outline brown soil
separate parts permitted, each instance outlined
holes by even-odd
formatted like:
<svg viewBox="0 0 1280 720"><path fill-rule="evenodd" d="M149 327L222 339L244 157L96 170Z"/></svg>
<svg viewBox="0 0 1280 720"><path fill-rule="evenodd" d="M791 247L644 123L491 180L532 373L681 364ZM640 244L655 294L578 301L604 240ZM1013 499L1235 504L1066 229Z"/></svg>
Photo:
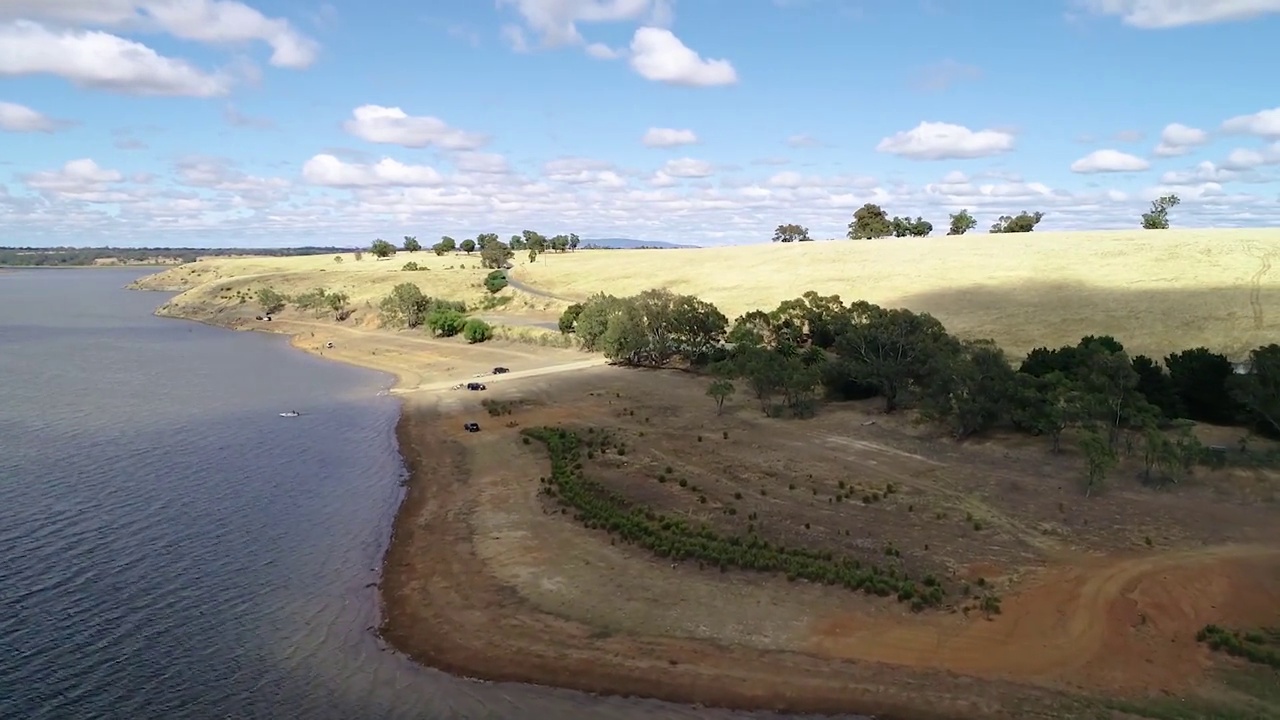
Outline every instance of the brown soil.
<svg viewBox="0 0 1280 720"><path fill-rule="evenodd" d="M1245 500L1270 494L1274 479L1262 472L1205 473L1175 490L1153 491L1135 482L1131 460L1101 497L1083 498L1077 457L1052 455L1041 442L1012 438L958 445L867 407L827 408L813 421L767 420L744 398L718 416L701 380L687 375L598 368L557 379L524 379L491 388L488 398L521 399L509 415L491 418L468 393L420 393L409 396L398 433L413 474L384 563L385 638L421 662L466 675L723 706L921 718L1069 717L1076 694L1192 694L1205 680L1210 657L1193 636L1207 622L1241 626L1273 624L1280 595L1280 536L1272 503ZM550 467L543 447L520 443L518 427L545 424L606 428L628 444L627 455L607 454L588 461L587 472L629 498L736 533L750 523L771 541L829 549L911 572L936 574L954 592L951 611L908 612L900 603L758 574L701 570L696 563L662 563L640 549L611 544L605 532L586 530L538 496L538 479ZM1003 597L1003 613L987 619L961 591L979 580ZM474 420L485 428L478 434L463 433L461 423ZM886 558L885 545L899 549L902 558Z"/></svg>

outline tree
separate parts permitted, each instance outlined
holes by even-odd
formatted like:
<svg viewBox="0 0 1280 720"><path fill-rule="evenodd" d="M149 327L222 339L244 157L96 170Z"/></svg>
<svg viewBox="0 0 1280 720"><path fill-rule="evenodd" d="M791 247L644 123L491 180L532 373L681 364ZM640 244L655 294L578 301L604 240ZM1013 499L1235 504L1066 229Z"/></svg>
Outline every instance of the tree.
<svg viewBox="0 0 1280 720"><path fill-rule="evenodd" d="M571 251L575 251L579 246L581 241L579 237L576 233L570 233L568 246Z"/></svg>
<svg viewBox="0 0 1280 720"><path fill-rule="evenodd" d="M370 247L370 252L380 259L388 258L396 253L396 247L390 243L380 238L374 241Z"/></svg>
<svg viewBox="0 0 1280 720"><path fill-rule="evenodd" d="M343 256L339 255L335 255L334 258L334 262L338 264L340 264L344 262Z"/></svg>
<svg viewBox="0 0 1280 720"><path fill-rule="evenodd" d="M353 250L353 259L358 262L363 259L363 251L359 249Z"/></svg>
<svg viewBox="0 0 1280 720"><path fill-rule="evenodd" d="M464 328L468 320L462 312L456 309L445 307L433 307L427 315L425 324L434 335L441 337L452 337L458 335Z"/></svg>
<svg viewBox="0 0 1280 720"><path fill-rule="evenodd" d="M508 283L505 272L501 269L492 271L485 276L484 285L486 290L491 293L496 293L507 287Z"/></svg>
<svg viewBox="0 0 1280 720"><path fill-rule="evenodd" d="M481 251L481 264L483 268L494 269L503 269L507 267L508 261L512 258L514 254L508 246L499 241L493 241L485 246Z"/></svg>
<svg viewBox="0 0 1280 720"><path fill-rule="evenodd" d="M933 225L919 216L914 221L906 217L894 217L890 222L890 227L892 235L896 237L923 237L927 236L933 231Z"/></svg>
<svg viewBox="0 0 1280 720"><path fill-rule="evenodd" d="M269 315L275 314L283 310L287 304L288 298L284 295L268 287L264 287L257 290L257 300L264 314Z"/></svg>
<svg viewBox="0 0 1280 720"><path fill-rule="evenodd" d="M1137 355L1132 358L1133 368L1138 377L1137 391L1144 397L1147 402L1158 408L1163 418L1172 419L1182 417L1185 412L1182 407L1178 392L1164 366L1144 355Z"/></svg>
<svg viewBox="0 0 1280 720"><path fill-rule="evenodd" d="M343 292L331 292L326 295L325 300L328 306L334 313L337 320L344 320L350 315L350 311L348 307L349 301L349 296Z"/></svg>
<svg viewBox="0 0 1280 720"><path fill-rule="evenodd" d="M1021 233L1032 232L1044 216L1043 212L1028 213L1024 211L1015 216L1002 215L990 229L990 233Z"/></svg>
<svg viewBox="0 0 1280 720"><path fill-rule="evenodd" d="M552 251L562 253L567 251L569 247L569 236L564 234L559 234L549 239L548 244Z"/></svg>
<svg viewBox="0 0 1280 720"><path fill-rule="evenodd" d="M454 238L447 236L443 236L437 246L445 253L454 252L457 248L457 243Z"/></svg>
<svg viewBox="0 0 1280 720"><path fill-rule="evenodd" d="M1280 345L1273 343L1256 349L1250 352L1247 372L1233 375L1229 383L1229 389L1232 397L1249 410L1257 422L1266 424L1274 432L1280 432Z"/></svg>
<svg viewBox="0 0 1280 720"><path fill-rule="evenodd" d="M403 241L403 250L407 252L416 252L421 250L421 246L415 236L404 236Z"/></svg>
<svg viewBox="0 0 1280 720"><path fill-rule="evenodd" d="M991 429L1004 418L1013 396L1016 374L1004 353L992 340L965 342L956 353L940 352L934 357L934 366L928 374L928 385L921 391L924 414L928 417L949 423L955 438L959 440Z"/></svg>
<svg viewBox="0 0 1280 720"><path fill-rule="evenodd" d="M513 234L510 238L508 243L511 250L518 251L527 249L526 246L524 236L517 234Z"/></svg>
<svg viewBox="0 0 1280 720"><path fill-rule="evenodd" d="M1170 382L1182 408L1189 419L1221 425L1229 425L1239 420L1241 408L1228 391L1228 381L1235 375L1234 367L1225 355L1215 353L1204 347L1199 347L1167 355L1164 364L1168 367Z"/></svg>
<svg viewBox="0 0 1280 720"><path fill-rule="evenodd" d="M462 329L462 334L464 338L468 343L473 344L484 342L492 338L493 334L493 327L486 322L478 318L467 319Z"/></svg>
<svg viewBox="0 0 1280 720"><path fill-rule="evenodd" d="M861 301L850 308L862 317L836 341L835 351L849 363L857 379L877 385L885 402L885 412L892 412L897 408L900 393L912 384L923 381L934 357L950 339L941 323L927 313L917 314L905 309L885 309Z"/></svg>
<svg viewBox="0 0 1280 720"><path fill-rule="evenodd" d="M962 235L976 227L977 223L976 219L971 215L967 209L963 209L957 213L950 215L950 223L947 235L952 236Z"/></svg>
<svg viewBox="0 0 1280 720"><path fill-rule="evenodd" d="M1088 431L1080 438L1080 447L1084 454L1086 463L1086 475L1085 494L1087 498L1101 488L1107 474L1118 462L1118 458L1111 444L1096 431Z"/></svg>
<svg viewBox="0 0 1280 720"><path fill-rule="evenodd" d="M476 247L482 251L489 246L500 242L499 237L496 233L481 233L475 238Z"/></svg>
<svg viewBox="0 0 1280 720"><path fill-rule="evenodd" d="M580 303L573 303L566 308L558 319L558 329L563 334L568 334L574 332L576 323L585 306Z"/></svg>
<svg viewBox="0 0 1280 720"><path fill-rule="evenodd" d="M1168 218L1169 209L1181 203L1177 194L1169 194L1161 197L1151 203L1150 211L1141 215L1141 224L1144 229L1152 230L1157 229L1169 229L1170 225Z"/></svg>
<svg viewBox="0 0 1280 720"><path fill-rule="evenodd" d="M890 235L892 230L890 221L886 212L879 206L871 203L867 203L853 213L853 220L849 223L847 237L851 239L865 239L885 237Z"/></svg>
<svg viewBox="0 0 1280 720"><path fill-rule="evenodd" d="M811 240L808 229L798 224L782 224L776 227L772 242L778 242L785 243L807 241Z"/></svg>
<svg viewBox="0 0 1280 720"><path fill-rule="evenodd" d="M475 241L471 239L466 239L461 242L459 247L464 253L469 254L475 251L476 247Z"/></svg>
<svg viewBox="0 0 1280 720"><path fill-rule="evenodd" d="M732 382L727 379L721 378L713 381L710 385L706 394L715 400L717 407L717 415L722 414L724 402L735 393L735 388Z"/></svg>
<svg viewBox="0 0 1280 720"><path fill-rule="evenodd" d="M432 304L431 299L423 293L419 287L412 283L400 283L393 288L390 294L383 298L379 306L381 318L384 325L414 328L422 324Z"/></svg>

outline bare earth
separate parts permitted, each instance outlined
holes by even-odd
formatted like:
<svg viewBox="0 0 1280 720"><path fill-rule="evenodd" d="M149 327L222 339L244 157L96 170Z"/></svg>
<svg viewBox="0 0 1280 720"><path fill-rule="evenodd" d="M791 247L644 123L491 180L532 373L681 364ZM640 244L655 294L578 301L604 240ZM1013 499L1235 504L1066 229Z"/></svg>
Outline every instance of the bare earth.
<svg viewBox="0 0 1280 720"><path fill-rule="evenodd" d="M209 301L173 303L165 312L237 328L289 333L297 347L326 357L395 374L405 407L397 433L412 474L384 563L382 636L418 661L463 675L729 707L872 714L882 718L1108 718L1102 698L1217 697L1221 662L1193 638L1207 622L1237 627L1275 625L1280 599L1280 523L1275 522L1277 475L1262 470L1199 471L1190 482L1167 492L1141 487L1135 457L1117 469L1104 495L1086 500L1080 490L1081 461L1069 451L1055 457L1040 440L1006 436L956 445L902 416L886 417L873 405L830 405L809 421L767 420L747 397L732 398L719 416L702 380L685 373L619 369L583 353L522 344L464 342L373 330L358 316L343 326L288 310L268 324L234 303ZM660 561L638 548L611 544L605 532L583 528L536 492L550 465L542 445L522 443L519 428L543 425L604 428L625 439L630 452L588 460L586 472L625 496L669 513L688 515L725 532L744 532L748 522L771 541L824 549L943 578L950 587L991 587L1002 596L1003 613L987 618L964 593L954 591L951 609L914 614L895 601L769 576ZM449 389L480 374L489 388L484 394ZM509 401L510 413L491 418L480 400ZM1237 431L1208 429L1206 440L1232 445ZM498 364L513 370L504 376L487 375ZM473 420L484 429L468 434L461 426ZM887 558L885 545L899 549L901 558Z"/></svg>

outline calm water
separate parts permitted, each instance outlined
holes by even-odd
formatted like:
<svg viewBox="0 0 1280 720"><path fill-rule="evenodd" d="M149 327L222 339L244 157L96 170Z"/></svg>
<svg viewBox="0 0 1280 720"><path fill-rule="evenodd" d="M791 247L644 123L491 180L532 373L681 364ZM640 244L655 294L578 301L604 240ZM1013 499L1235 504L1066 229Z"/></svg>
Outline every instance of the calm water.
<svg viewBox="0 0 1280 720"><path fill-rule="evenodd" d="M394 440L398 403L377 393L391 383L388 376L331 363L291 349L283 338L232 332L150 315L165 295L122 290L138 270L36 270L0 273L0 718L125 718L423 718L720 718L732 715L653 702L607 699L522 685L474 683L418 667L382 647L370 630L377 622L376 573L398 501L403 470ZM277 417L285 408L300 410L300 418Z"/></svg>

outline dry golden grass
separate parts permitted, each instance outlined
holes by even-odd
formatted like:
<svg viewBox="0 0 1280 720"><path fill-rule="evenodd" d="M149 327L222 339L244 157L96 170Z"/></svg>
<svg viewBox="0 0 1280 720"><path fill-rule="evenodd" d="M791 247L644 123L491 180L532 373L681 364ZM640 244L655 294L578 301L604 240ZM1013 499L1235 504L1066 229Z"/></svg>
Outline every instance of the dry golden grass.
<svg viewBox="0 0 1280 720"><path fill-rule="evenodd" d="M590 251L544 256L531 265L519 257L514 277L530 286L573 299L601 291L621 296L659 286L714 302L730 319L748 310L773 307L808 290L932 313L960 336L993 338L1013 354L1038 346L1075 342L1084 334L1113 334L1132 351L1161 356L1171 351L1201 345L1234 355L1279 339L1280 309L1273 305L1280 276L1269 271L1280 252L1280 229L1044 233L778 244L699 249Z"/></svg>
<svg viewBox="0 0 1280 720"><path fill-rule="evenodd" d="M467 302L469 306L477 306L489 294L483 287L484 276L490 271L481 268L479 255L452 254L441 257L427 251L413 253L400 252L386 260L378 260L366 252L359 262L349 253L340 255L342 262L336 262L333 255L270 257L207 258L144 278L137 285L144 289L172 289L185 291L170 303L178 307L199 305L212 306L238 304L237 292L247 291L251 299L259 288L269 287L283 294L293 296L317 288L346 293L358 319L375 312L379 301L398 283L414 282L426 295ZM427 270L403 271L403 266L411 260Z"/></svg>

